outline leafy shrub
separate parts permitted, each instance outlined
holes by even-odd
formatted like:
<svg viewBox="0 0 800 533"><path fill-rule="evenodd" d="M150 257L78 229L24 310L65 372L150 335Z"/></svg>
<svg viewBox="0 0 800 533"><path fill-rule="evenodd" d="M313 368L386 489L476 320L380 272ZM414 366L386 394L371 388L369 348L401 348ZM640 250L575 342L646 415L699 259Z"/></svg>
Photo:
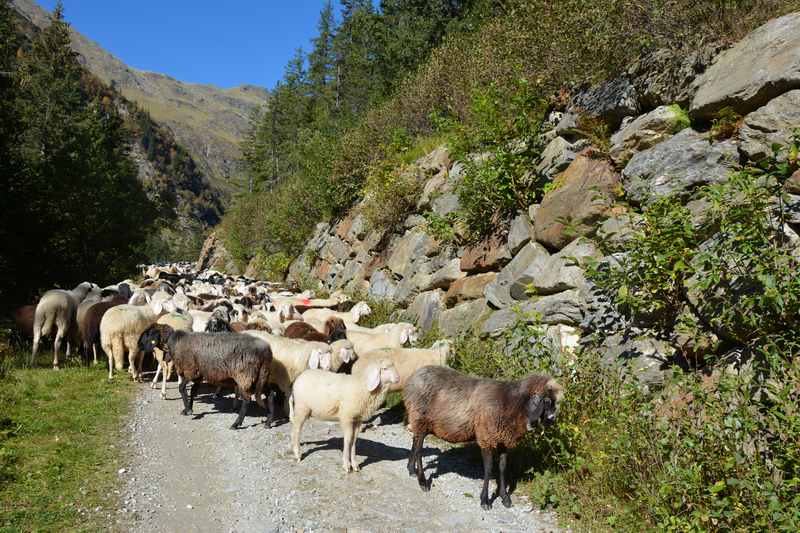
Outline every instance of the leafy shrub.
<svg viewBox="0 0 800 533"><path fill-rule="evenodd" d="M775 156L731 175L727 182L703 187L697 197L709 207L700 220L694 220L679 197L662 198L644 211L644 228L613 269L596 266L589 275L613 297L622 310L637 322L655 327L667 335L674 329L675 323L688 306L702 327L734 345L748 345L761 337L799 327L800 299L800 282L796 275L798 260L783 230L787 214L782 186L797 168L797 161L791 157L781 162L777 152ZM797 153L798 136L789 149L789 153Z"/></svg>
<svg viewBox="0 0 800 533"><path fill-rule="evenodd" d="M731 107L724 107L716 113L716 117L712 120L711 137L718 140L728 139L736 135L743 124L743 117Z"/></svg>
<svg viewBox="0 0 800 533"><path fill-rule="evenodd" d="M255 258L256 263L255 266L261 277L266 280L280 282L284 280L293 259L283 252L266 255L260 252Z"/></svg>
<svg viewBox="0 0 800 533"><path fill-rule="evenodd" d="M452 242L455 238L455 230L453 224L457 216L453 212L446 216L442 216L435 212L431 211L424 214L427 222L425 228L427 233L439 242L444 243Z"/></svg>

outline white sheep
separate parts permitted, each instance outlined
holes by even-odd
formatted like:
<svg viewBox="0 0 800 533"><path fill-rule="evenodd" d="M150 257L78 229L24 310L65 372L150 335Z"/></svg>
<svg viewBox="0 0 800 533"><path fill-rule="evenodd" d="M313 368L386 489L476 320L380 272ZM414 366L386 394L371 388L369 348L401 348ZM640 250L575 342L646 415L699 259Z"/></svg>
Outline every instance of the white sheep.
<svg viewBox="0 0 800 533"><path fill-rule="evenodd" d="M70 356L71 348L70 340L75 339L77 331L76 317L77 307L91 291L100 291L100 287L90 282L83 282L70 291L57 289L46 292L42 297L37 305L34 315L33 334L33 345L30 360L32 366L38 351L41 337L49 335L54 325L56 329L56 334L54 342L54 351L53 368L58 370L59 366L58 356L62 341L67 337L66 356Z"/></svg>
<svg viewBox="0 0 800 533"><path fill-rule="evenodd" d="M161 316L165 309L164 303L159 301L140 306L127 304L114 307L108 310L103 316L100 326L101 344L108 357L109 371L109 380L113 379L113 369L122 370L127 352L129 363L129 371L135 380L141 380L140 372L141 360L138 356L139 352L138 342L141 334ZM168 306L166 310L171 311L175 310Z"/></svg>
<svg viewBox="0 0 800 533"><path fill-rule="evenodd" d="M173 363L164 363L163 358L164 352L159 348L155 348L153 352L158 364L155 375L152 382L151 388L155 389L157 386L157 382L160 374L164 374L161 387L161 398L166 400L166 383L173 371ZM192 331L192 318L190 315L172 312L162 316L156 320L156 324L161 324L169 326L174 330L185 331Z"/></svg>
<svg viewBox="0 0 800 533"><path fill-rule="evenodd" d="M400 348L417 340L417 335L416 330L412 325L410 328L402 324L395 327L388 328L384 331L377 330L369 331L354 330L348 327L346 334L348 339L353 343L356 354L361 355L376 350L384 348Z"/></svg>
<svg viewBox="0 0 800 533"><path fill-rule="evenodd" d="M332 352L331 366L330 371L335 373L338 372L343 365L356 360L357 358L352 342L345 339L341 339L333 342L330 345Z"/></svg>
<svg viewBox="0 0 800 533"><path fill-rule="evenodd" d="M447 360L450 354L452 343L448 340L439 340L430 349L414 348L395 348L381 349L362 354L354 364L352 370L354 374L364 371L371 362L386 359L392 360L399 375L399 382L389 388L393 391L402 390L406 382L416 370L425 366L447 366Z"/></svg>
<svg viewBox="0 0 800 533"><path fill-rule="evenodd" d="M338 420L343 432L343 469L347 472L360 470L355 453L356 440L363 421L371 416L384 403L390 385L399 382L399 375L390 359L370 362L361 374L337 374L316 370L307 370L298 377L294 384L290 401L290 419L292 423L292 450L297 461L301 460L299 441L300 433L305 422L310 417L329 421Z"/></svg>
<svg viewBox="0 0 800 533"><path fill-rule="evenodd" d="M244 334L256 337L266 341L271 346L273 357L270 375L270 382L276 385L282 392L288 396L291 390L291 385L305 369L320 369L326 371L330 371L332 367L333 357L331 346L320 342L313 342L296 339L289 339L261 331L247 330Z"/></svg>
<svg viewBox="0 0 800 533"><path fill-rule="evenodd" d="M351 310L347 312L338 312L322 308L315 308L306 310L302 316L304 321L313 320L317 320L323 324L329 317L336 317L342 319L348 328L357 324L361 317L369 315L372 311L368 304L362 301L355 304Z"/></svg>

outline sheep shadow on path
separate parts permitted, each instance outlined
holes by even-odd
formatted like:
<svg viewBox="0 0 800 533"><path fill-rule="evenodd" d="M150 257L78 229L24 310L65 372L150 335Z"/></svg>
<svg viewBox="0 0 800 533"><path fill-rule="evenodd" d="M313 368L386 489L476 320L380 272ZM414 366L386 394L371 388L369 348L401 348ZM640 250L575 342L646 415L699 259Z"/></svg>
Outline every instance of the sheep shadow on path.
<svg viewBox="0 0 800 533"><path fill-rule="evenodd" d="M364 460L358 465L362 468L371 464L383 461L403 461L408 459L409 453L409 449L392 446L379 442L359 437L356 443L356 456L364 456ZM329 439L324 440L301 442L302 445L311 446L315 448L307 449L300 458L304 459L314 453L327 450L335 450L341 452L343 448L343 437L333 437ZM436 451L428 447L423 450L423 455L428 455Z"/></svg>
<svg viewBox="0 0 800 533"><path fill-rule="evenodd" d="M423 464L424 471L432 471L427 480L428 487L430 487L434 480L449 473L454 473L462 477L475 480L483 480L483 464L480 449L474 442L463 446L458 446L440 451L427 465ZM511 451L509 459L508 472L508 490L510 495L514 493L521 473L527 469L528 465L518 454ZM498 464L495 458L492 475L492 481L496 480L498 473ZM495 500L497 494L490 499Z"/></svg>

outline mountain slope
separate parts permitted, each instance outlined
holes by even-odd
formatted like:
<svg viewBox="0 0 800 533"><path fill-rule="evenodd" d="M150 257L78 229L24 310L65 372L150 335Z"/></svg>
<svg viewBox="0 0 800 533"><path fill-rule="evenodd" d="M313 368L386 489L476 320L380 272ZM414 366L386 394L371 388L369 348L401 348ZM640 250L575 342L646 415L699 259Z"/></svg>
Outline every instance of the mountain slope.
<svg viewBox="0 0 800 533"><path fill-rule="evenodd" d="M249 85L228 89L224 89L210 85L186 83L162 74L137 70L128 66L98 44L73 29L72 35L73 45L87 68L100 79L113 86L125 97L135 102L158 122L172 130L178 143L186 148L215 187L228 193L238 190L240 170L237 163L240 158L239 143L248 127L248 119L251 112L265 102L268 94L265 89ZM49 24L49 14L33 0L14 0L13 4L27 19L40 28Z"/></svg>

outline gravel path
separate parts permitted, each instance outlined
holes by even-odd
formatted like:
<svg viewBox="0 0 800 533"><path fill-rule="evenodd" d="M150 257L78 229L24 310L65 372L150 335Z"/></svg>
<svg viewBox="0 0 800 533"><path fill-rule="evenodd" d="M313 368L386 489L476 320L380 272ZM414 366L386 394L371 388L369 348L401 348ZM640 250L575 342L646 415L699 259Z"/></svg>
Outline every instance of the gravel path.
<svg viewBox="0 0 800 533"><path fill-rule="evenodd" d="M230 410L231 396L214 402L210 394L198 394L194 407L195 419L179 415L181 404L175 383L168 383L168 401L160 400L158 391L143 385L138 395L128 429L130 434L129 467L120 473L125 489L120 517L132 531L151 532L247 532L344 529L352 531L557 531L553 516L532 510L524 495L514 494L515 507L506 510L498 500L490 512L481 511L478 503L482 467L473 450L456 448L441 451L430 437L426 443L424 463L428 474L434 476L431 492L423 493L407 472L405 465L411 438L400 421L365 430L359 437L357 451L362 471L346 475L341 469L341 432L337 424L312 420L306 423L302 437L303 461L296 464L289 451L290 423L265 430L262 417L248 416L241 430L229 430L235 416Z"/></svg>

